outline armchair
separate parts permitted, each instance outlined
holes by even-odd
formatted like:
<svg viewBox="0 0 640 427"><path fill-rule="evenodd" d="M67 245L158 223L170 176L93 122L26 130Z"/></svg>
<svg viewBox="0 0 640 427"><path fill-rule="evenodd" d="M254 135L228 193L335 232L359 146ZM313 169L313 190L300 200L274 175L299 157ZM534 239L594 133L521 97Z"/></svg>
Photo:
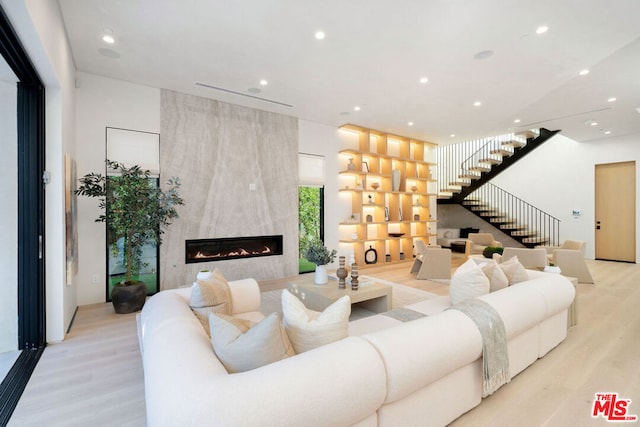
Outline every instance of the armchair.
<svg viewBox="0 0 640 427"><path fill-rule="evenodd" d="M517 256L519 262L527 269L532 269L543 270L548 265L546 249L540 248L533 249L525 248L521 248L505 247L502 255L498 254L494 254L493 257L498 263L503 262L515 256Z"/></svg>
<svg viewBox="0 0 640 427"><path fill-rule="evenodd" d="M482 254L484 250L487 246L502 247L502 242L496 241L491 233L469 233L467 243L466 241L465 254L467 257L471 255L478 254Z"/></svg>
<svg viewBox="0 0 640 427"><path fill-rule="evenodd" d="M576 277L580 283L594 283L594 282L584 258L586 247L586 242L582 241L569 240L565 240L561 246L540 246L537 248L544 248L547 252L548 261L558 266L564 276Z"/></svg>
<svg viewBox="0 0 640 427"><path fill-rule="evenodd" d="M442 248L438 245L427 246L422 240L416 239L414 243L416 250L416 257L411 270L412 273L417 273L416 278L421 280L430 279L451 279L451 250Z"/></svg>

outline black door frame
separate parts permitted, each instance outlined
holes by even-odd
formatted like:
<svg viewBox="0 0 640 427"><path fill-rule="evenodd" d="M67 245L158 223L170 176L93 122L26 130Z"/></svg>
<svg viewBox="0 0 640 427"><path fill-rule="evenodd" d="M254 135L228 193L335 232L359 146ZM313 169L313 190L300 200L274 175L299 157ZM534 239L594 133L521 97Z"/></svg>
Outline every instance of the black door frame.
<svg viewBox="0 0 640 427"><path fill-rule="evenodd" d="M0 53L19 80L17 87L17 119L18 219L18 346L22 351L18 359L0 385L0 425L6 425L46 345L45 268L45 201L43 175L45 168L45 88L1 6L0 8Z"/></svg>

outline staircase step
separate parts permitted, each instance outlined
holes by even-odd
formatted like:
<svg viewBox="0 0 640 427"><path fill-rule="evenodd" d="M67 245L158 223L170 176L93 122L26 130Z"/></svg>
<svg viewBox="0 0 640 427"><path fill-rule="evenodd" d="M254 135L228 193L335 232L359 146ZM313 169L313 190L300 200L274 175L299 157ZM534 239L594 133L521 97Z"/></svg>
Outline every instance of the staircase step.
<svg viewBox="0 0 640 427"><path fill-rule="evenodd" d="M441 192L438 192L437 198L442 200L445 199L450 199L453 195L454 194L449 192L443 191L439 191Z"/></svg>
<svg viewBox="0 0 640 427"><path fill-rule="evenodd" d="M498 155L504 157L508 157L514 154L514 152L513 148L507 145L505 145L500 148L496 149L490 151L490 154L494 155Z"/></svg>
<svg viewBox="0 0 640 427"><path fill-rule="evenodd" d="M471 180L462 180L460 181L450 182L449 185L458 186L462 186L460 187L466 186L470 186L471 184Z"/></svg>
<svg viewBox="0 0 640 427"><path fill-rule="evenodd" d="M507 217L503 216L495 216L497 217L492 217L490 220L491 223L496 224L503 224L508 223L506 222L511 220Z"/></svg>
<svg viewBox="0 0 640 427"><path fill-rule="evenodd" d="M510 233L512 237L513 236L522 237L528 237L537 235L535 231L523 230L522 230L520 231L515 231Z"/></svg>
<svg viewBox="0 0 640 427"><path fill-rule="evenodd" d="M504 230L511 230L515 231L519 230L523 230L527 228L527 226L525 225L520 224L511 222L507 222L500 225L500 228Z"/></svg>
<svg viewBox="0 0 640 427"><path fill-rule="evenodd" d="M447 188L442 191L449 193L454 193L452 194L458 193L462 191L462 188L460 187L451 187L451 186Z"/></svg>
<svg viewBox="0 0 640 427"><path fill-rule="evenodd" d="M519 132L518 132L514 135L522 137L526 139L534 138L538 137L540 133L539 130L535 129L529 129L531 130L526 130Z"/></svg>
<svg viewBox="0 0 640 427"><path fill-rule="evenodd" d="M465 174L459 175L458 178L463 179L469 179L474 180L482 178L480 173L467 173Z"/></svg>
<svg viewBox="0 0 640 427"><path fill-rule="evenodd" d="M470 168L471 171L480 172L489 172L491 169L492 168L488 165L477 165Z"/></svg>
<svg viewBox="0 0 640 427"><path fill-rule="evenodd" d="M516 135L516 137L509 140L503 141L502 144L504 146L510 146L516 148L520 148L524 147L527 143L526 138L518 137Z"/></svg>
<svg viewBox="0 0 640 427"><path fill-rule="evenodd" d="M480 159L480 162L492 165L497 165L502 163L502 159L496 158L482 158L484 159Z"/></svg>
<svg viewBox="0 0 640 427"><path fill-rule="evenodd" d="M549 238L536 236L534 237L530 237L522 239L522 243L530 244L543 245L547 243Z"/></svg>

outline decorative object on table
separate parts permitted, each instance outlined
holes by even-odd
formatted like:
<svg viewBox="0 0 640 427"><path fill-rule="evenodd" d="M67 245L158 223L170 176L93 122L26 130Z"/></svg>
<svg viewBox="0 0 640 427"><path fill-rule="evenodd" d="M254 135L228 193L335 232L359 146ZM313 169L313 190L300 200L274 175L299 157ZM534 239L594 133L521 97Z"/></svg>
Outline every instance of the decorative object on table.
<svg viewBox="0 0 640 427"><path fill-rule="evenodd" d="M560 274L561 272L561 271L560 267L554 264L549 264L551 265L545 266L544 271L550 273Z"/></svg>
<svg viewBox="0 0 640 427"><path fill-rule="evenodd" d="M369 166L367 161L363 161L362 164L362 171L368 173L370 172Z"/></svg>
<svg viewBox="0 0 640 427"><path fill-rule="evenodd" d="M373 182L371 185L371 186L374 191L378 189L380 186L381 185L377 182Z"/></svg>
<svg viewBox="0 0 640 427"><path fill-rule="evenodd" d="M386 206L385 205L384 211L384 215L385 221L389 221L390 220L389 213L389 208Z"/></svg>
<svg viewBox="0 0 640 427"><path fill-rule="evenodd" d="M420 220L420 216L419 214L415 214L414 217L414 221L418 221Z"/></svg>
<svg viewBox="0 0 640 427"><path fill-rule="evenodd" d="M97 173L90 173L79 179L81 184L75 192L76 195L100 198L99 208L105 211L97 218L95 222L106 222L108 229L108 235L112 237L111 246L112 252L119 253L119 243L123 248L122 261L126 269L125 280L114 286L111 295L113 305L116 313L131 313L141 309L146 299L146 286L144 282L133 279L134 273L138 273L143 264L141 260L143 247L148 244L161 245L161 235L177 216L176 206L185 205L178 193L180 183L178 178L172 177L167 181L166 190L156 186L149 185L150 171L141 169L138 165L127 167L120 163L106 159L107 169L117 172L117 176L107 176Z"/></svg>
<svg viewBox="0 0 640 427"><path fill-rule="evenodd" d="M356 263L351 264L351 286L352 290L358 290L359 285L358 278L359 274L358 271L358 267Z"/></svg>
<svg viewBox="0 0 640 427"><path fill-rule="evenodd" d="M353 162L353 158L351 157L349 157L349 164L347 165L347 169L351 171L355 170L355 164Z"/></svg>
<svg viewBox="0 0 640 427"><path fill-rule="evenodd" d="M211 278L212 274L210 270L201 270L197 273L196 278L196 280L207 280Z"/></svg>
<svg viewBox="0 0 640 427"><path fill-rule="evenodd" d="M392 170L392 191L396 192L399 191L400 187L401 172L397 169L393 169L395 170Z"/></svg>
<svg viewBox="0 0 640 427"><path fill-rule="evenodd" d="M366 250L364 254L365 262L367 264L376 264L377 262L377 258L378 258L376 249L372 248L371 244L368 250Z"/></svg>
<svg viewBox="0 0 640 427"><path fill-rule="evenodd" d="M366 221L368 222L372 222L373 220L373 216L370 214L369 213L366 217Z"/></svg>
<svg viewBox="0 0 640 427"><path fill-rule="evenodd" d="M505 248L501 247L488 246L484 248L483 253L482 253L485 258L492 258L494 253L500 254L501 256Z"/></svg>
<svg viewBox="0 0 640 427"><path fill-rule="evenodd" d="M309 243L303 255L305 259L315 264L316 264L315 275L315 284L324 284L328 283L328 275L326 265L334 261L337 252L335 249L330 251L324 246L323 242L318 239L315 239Z"/></svg>
<svg viewBox="0 0 640 427"><path fill-rule="evenodd" d="M339 260L339 267L336 272L336 276L339 278L338 287L341 289L345 289L346 285L346 281L345 280L348 274L348 273L345 267L345 257L340 255Z"/></svg>
<svg viewBox="0 0 640 427"><path fill-rule="evenodd" d="M386 254L385 258L386 262L391 262L391 256L390 254Z"/></svg>

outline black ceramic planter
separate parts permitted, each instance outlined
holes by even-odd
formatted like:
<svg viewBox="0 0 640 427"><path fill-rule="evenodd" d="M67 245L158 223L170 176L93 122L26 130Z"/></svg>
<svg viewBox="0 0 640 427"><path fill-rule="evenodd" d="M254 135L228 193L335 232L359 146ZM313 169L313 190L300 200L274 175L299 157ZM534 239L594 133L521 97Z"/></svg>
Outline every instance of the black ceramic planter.
<svg viewBox="0 0 640 427"><path fill-rule="evenodd" d="M112 303L116 313L121 314L133 313L142 309L146 299L146 286L144 282L139 282L129 285L118 285L113 288L111 293Z"/></svg>

